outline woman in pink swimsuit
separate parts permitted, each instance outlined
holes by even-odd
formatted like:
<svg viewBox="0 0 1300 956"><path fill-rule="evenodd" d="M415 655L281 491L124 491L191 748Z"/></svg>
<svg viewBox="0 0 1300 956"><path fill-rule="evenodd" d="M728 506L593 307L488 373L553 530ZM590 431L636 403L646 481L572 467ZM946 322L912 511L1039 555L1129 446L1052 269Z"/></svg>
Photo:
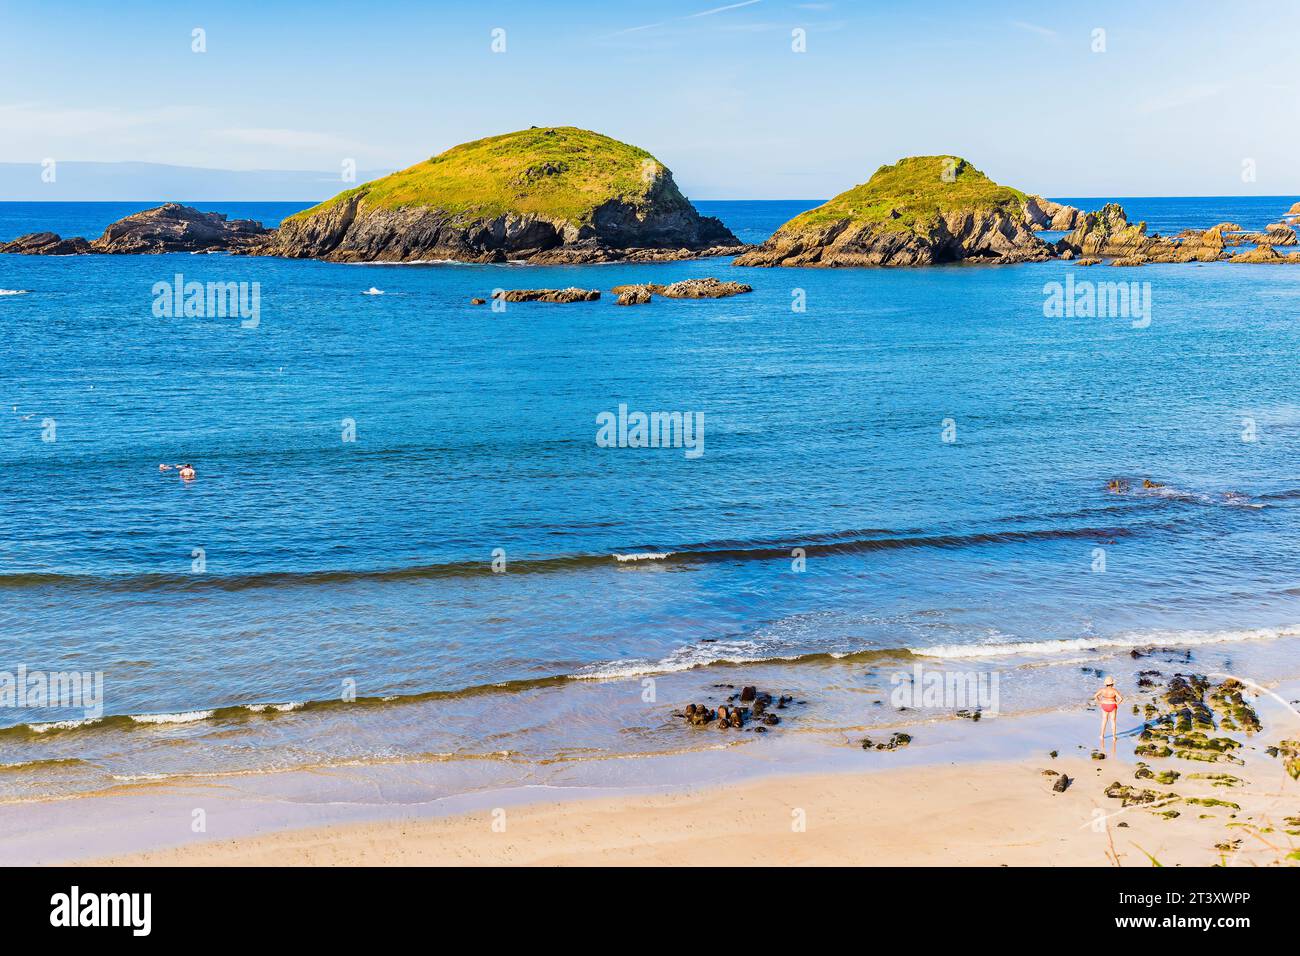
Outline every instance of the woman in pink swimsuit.
<svg viewBox="0 0 1300 956"><path fill-rule="evenodd" d="M1112 740L1116 739L1116 729L1117 711L1119 704L1123 702L1123 696L1115 689L1113 677L1107 676L1105 680L1105 686L1094 694L1093 700L1100 706L1102 713L1101 733L1099 739L1104 740L1107 723L1109 720L1112 733Z"/></svg>

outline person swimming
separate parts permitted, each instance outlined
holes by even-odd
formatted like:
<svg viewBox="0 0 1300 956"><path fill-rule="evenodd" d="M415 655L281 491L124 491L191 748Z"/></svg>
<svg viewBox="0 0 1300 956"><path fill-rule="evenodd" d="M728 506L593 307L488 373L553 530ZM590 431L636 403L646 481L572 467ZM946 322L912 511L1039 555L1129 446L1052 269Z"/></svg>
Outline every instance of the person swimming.
<svg viewBox="0 0 1300 956"><path fill-rule="evenodd" d="M179 477L183 480L192 480L196 478L196 472L192 465L187 463L180 466Z"/></svg>
<svg viewBox="0 0 1300 956"><path fill-rule="evenodd" d="M1112 740L1116 739L1117 731L1116 725L1118 705L1123 702L1123 696L1115 688L1114 678L1108 675L1105 679L1105 686L1095 693L1093 699L1100 707L1102 711L1102 721L1099 739L1104 741L1106 727L1109 720L1112 733Z"/></svg>

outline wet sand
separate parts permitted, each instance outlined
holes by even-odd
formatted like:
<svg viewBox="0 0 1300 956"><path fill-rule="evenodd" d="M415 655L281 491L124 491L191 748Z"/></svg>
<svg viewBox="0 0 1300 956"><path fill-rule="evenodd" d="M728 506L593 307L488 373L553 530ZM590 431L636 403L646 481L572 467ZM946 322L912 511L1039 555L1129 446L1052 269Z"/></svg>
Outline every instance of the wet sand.
<svg viewBox="0 0 1300 956"><path fill-rule="evenodd" d="M1240 804L1240 809L1181 806L1180 816L1169 820L1145 808L1122 809L1102 792L1115 776L1131 782L1132 774L1087 758L1048 759L907 768L866 773L777 776L732 786L650 796L629 796L494 808L445 818L403 819L274 833L100 860L107 865L775 865L1150 866L1152 857L1164 865L1271 865L1300 848L1300 838L1284 835L1282 816L1300 812L1300 790L1275 763L1250 771L1250 783L1227 794L1207 783L1176 788L1185 796L1219 797ZM1048 767L1064 771L1077 780L1065 793L1053 793Z"/></svg>

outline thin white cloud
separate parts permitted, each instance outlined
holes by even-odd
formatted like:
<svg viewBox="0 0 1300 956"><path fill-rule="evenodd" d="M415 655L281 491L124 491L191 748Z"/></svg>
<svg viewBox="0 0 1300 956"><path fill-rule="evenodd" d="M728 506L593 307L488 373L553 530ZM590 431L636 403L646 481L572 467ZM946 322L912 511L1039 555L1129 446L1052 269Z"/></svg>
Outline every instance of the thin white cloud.
<svg viewBox="0 0 1300 956"><path fill-rule="evenodd" d="M665 25L664 21L658 23L648 24L627 28L608 35L608 36L613 37L651 29Z"/></svg>
<svg viewBox="0 0 1300 956"><path fill-rule="evenodd" d="M692 19L709 16L735 9L747 7L762 1L760 0L743 0L740 2L715 8L696 13L683 17L682 19Z"/></svg>
<svg viewBox="0 0 1300 956"><path fill-rule="evenodd" d="M742 0L742 1L674 18L670 20L626 28L607 35L606 38L610 38L662 27L674 22L686 21L711 16L729 11L754 5L763 1L761 0Z"/></svg>
<svg viewBox="0 0 1300 956"><path fill-rule="evenodd" d="M1060 35L1055 30L1035 24L1023 21L1014 20L1009 22L1011 26L1024 31L1034 33L1038 35L1055 39Z"/></svg>

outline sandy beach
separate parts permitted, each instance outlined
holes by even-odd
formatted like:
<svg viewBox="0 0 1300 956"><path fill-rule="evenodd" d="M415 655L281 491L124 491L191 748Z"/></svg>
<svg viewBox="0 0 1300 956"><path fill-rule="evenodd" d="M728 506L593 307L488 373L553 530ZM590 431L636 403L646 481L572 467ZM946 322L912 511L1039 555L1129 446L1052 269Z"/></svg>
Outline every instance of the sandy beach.
<svg viewBox="0 0 1300 956"><path fill-rule="evenodd" d="M1297 681L1265 687L1153 669L1154 658L1141 658L1145 684L1122 707L1119 738L1097 749L1098 710L1084 706L974 719L904 709L891 729L826 726L760 734L698 728L699 746L672 752L544 759L355 761L275 772L185 775L125 782L85 795L0 801L0 865L648 865L1137 866L1264 866L1300 864L1300 780L1293 778L1300 721ZM577 688L617 694L622 681Z"/></svg>
<svg viewBox="0 0 1300 956"><path fill-rule="evenodd" d="M409 819L280 832L92 861L101 865L349 865L836 865L1104 866L1197 865L1261 866L1294 861L1300 840L1283 818L1300 812L1300 791L1277 764L1260 762L1232 789L1193 779L1176 788L1181 797L1228 801L1241 807L1193 805L1179 799L1152 808L1123 808L1103 790L1116 779L1132 782L1132 768L1092 759L1051 759L1045 753L1041 760L913 767L877 772L777 776L738 785L668 794L531 804L434 819ZM1054 793L1052 768L1075 780L1064 793ZM1177 807L1176 818L1161 815Z"/></svg>

